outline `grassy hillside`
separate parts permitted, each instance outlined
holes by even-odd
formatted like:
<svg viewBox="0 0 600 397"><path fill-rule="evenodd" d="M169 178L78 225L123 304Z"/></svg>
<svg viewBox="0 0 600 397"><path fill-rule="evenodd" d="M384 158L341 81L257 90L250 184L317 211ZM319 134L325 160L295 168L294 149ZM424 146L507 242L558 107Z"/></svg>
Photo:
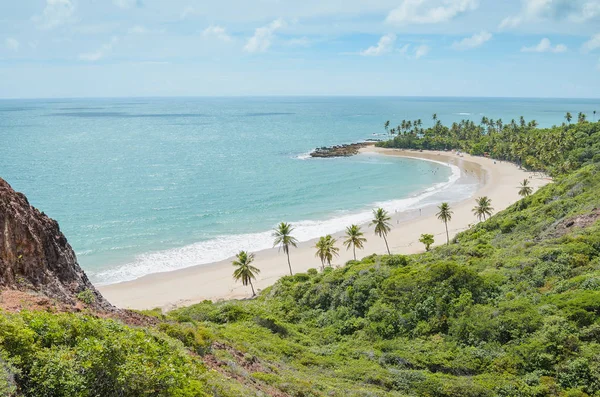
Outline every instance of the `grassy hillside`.
<svg viewBox="0 0 600 397"><path fill-rule="evenodd" d="M554 169L556 181L458 236L450 244L419 255L370 256L336 269L315 270L283 278L254 300L217 303L206 302L162 315L159 311L145 313L156 318L156 326L130 327L114 320L96 318L91 313L69 314L26 312L0 315L0 395L22 396L476 396L600 396L600 165L588 155L573 172ZM573 152L560 154L568 158Z"/></svg>

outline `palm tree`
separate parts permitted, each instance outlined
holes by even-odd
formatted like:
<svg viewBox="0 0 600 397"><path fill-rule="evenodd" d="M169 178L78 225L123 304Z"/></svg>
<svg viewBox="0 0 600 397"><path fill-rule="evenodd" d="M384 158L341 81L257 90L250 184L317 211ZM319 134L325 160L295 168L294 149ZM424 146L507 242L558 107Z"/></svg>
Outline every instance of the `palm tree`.
<svg viewBox="0 0 600 397"><path fill-rule="evenodd" d="M259 269L251 265L254 260L254 254L245 251L241 251L236 255L236 259L232 263L236 268L233 274L233 278L237 281L241 280L244 286L250 285L252 290L252 296L254 297L256 294L253 287L252 279L256 279L256 276L260 273Z"/></svg>
<svg viewBox="0 0 600 397"><path fill-rule="evenodd" d="M435 123L437 119L437 115L435 112L432 116L432 119L434 122Z"/></svg>
<svg viewBox="0 0 600 397"><path fill-rule="evenodd" d="M354 260L356 260L356 251L355 253L356 248L363 249L363 243L366 242L366 238L362 237L364 236L359 226L353 224L346 228L346 235L347 239L342 243L349 249L351 245L353 249Z"/></svg>
<svg viewBox="0 0 600 397"><path fill-rule="evenodd" d="M596 119L596 110L593 111L594 119L594 123Z"/></svg>
<svg viewBox="0 0 600 397"><path fill-rule="evenodd" d="M389 126L390 124L390 122L389 120L385 122L384 125L384 127L387 134Z"/></svg>
<svg viewBox="0 0 600 397"><path fill-rule="evenodd" d="M335 247L336 240L331 235L327 235L326 237L321 237L314 247L318 249L315 256L319 257L321 261L322 265L322 270L324 270L325 263L326 261L330 267L333 256L338 256L339 248Z"/></svg>
<svg viewBox="0 0 600 397"><path fill-rule="evenodd" d="M289 223L281 222L278 226L273 232L274 242L274 247L279 245L279 250L283 249L284 252L287 256L288 265L290 273L290 275L293 275L289 256L289 246L297 247L297 239L291 235L291 234L294 229Z"/></svg>
<svg viewBox="0 0 600 397"><path fill-rule="evenodd" d="M453 212L452 212L448 203L444 202L438 207L439 211L436 215L438 219L444 222L446 230L447 238L447 243L449 246L449 241L448 222L451 221L452 216Z"/></svg>
<svg viewBox="0 0 600 397"><path fill-rule="evenodd" d="M379 237L383 237L389 255L391 255L387 241L386 237L387 233L391 230L391 226L389 222L391 218L389 216L387 211L382 208L378 208L373 210L374 219L370 223L375 226L375 234L379 236Z"/></svg>
<svg viewBox="0 0 600 397"><path fill-rule="evenodd" d="M586 116L583 112L579 112L578 117L578 123L580 123L580 124L585 122L586 120Z"/></svg>
<svg viewBox="0 0 600 397"><path fill-rule="evenodd" d="M486 195L477 199L477 204L472 210L475 215L481 221L482 216L484 221L486 220L486 215L491 216L493 209L491 206L491 201Z"/></svg>
<svg viewBox="0 0 600 397"><path fill-rule="evenodd" d="M526 197L532 194L533 190L533 189L529 184L529 180L525 178L518 188L519 190L518 194L522 197Z"/></svg>
<svg viewBox="0 0 600 397"><path fill-rule="evenodd" d="M566 121L570 124L571 120L572 120L572 116L570 112L567 112L565 116Z"/></svg>
<svg viewBox="0 0 600 397"><path fill-rule="evenodd" d="M425 245L426 251L429 251L430 250L430 246L434 243L434 236L431 234L422 234L420 237L419 242L423 243Z"/></svg>

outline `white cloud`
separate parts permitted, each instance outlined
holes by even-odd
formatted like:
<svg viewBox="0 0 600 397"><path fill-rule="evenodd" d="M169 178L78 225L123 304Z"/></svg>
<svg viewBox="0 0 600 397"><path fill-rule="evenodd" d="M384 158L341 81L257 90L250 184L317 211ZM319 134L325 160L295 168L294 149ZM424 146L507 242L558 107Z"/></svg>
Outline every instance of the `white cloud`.
<svg viewBox="0 0 600 397"><path fill-rule="evenodd" d="M579 14L570 18L576 22L583 22L594 19L600 17L600 1L596 0L589 1L584 3Z"/></svg>
<svg viewBox="0 0 600 397"><path fill-rule="evenodd" d="M127 9L135 7L140 7L142 4L141 0L113 0L113 3L118 7L123 9Z"/></svg>
<svg viewBox="0 0 600 397"><path fill-rule="evenodd" d="M426 45L421 45L417 47L415 51L415 59L418 59L422 57L427 55L430 51L430 47Z"/></svg>
<svg viewBox="0 0 600 397"><path fill-rule="evenodd" d="M137 25L132 27L128 30L129 35L130 34L145 34L149 32L148 29L143 26L139 25Z"/></svg>
<svg viewBox="0 0 600 397"><path fill-rule="evenodd" d="M227 34L226 29L220 26L212 25L208 27L202 32L202 37L207 38L216 38L222 41L228 42L232 40L232 38Z"/></svg>
<svg viewBox="0 0 600 397"><path fill-rule="evenodd" d="M582 51L586 53L593 51L599 48L600 48L600 33L598 33L591 37L591 39L585 42L582 46Z"/></svg>
<svg viewBox="0 0 600 397"><path fill-rule="evenodd" d="M470 37L465 38L459 41L454 42L451 47L456 50L467 50L476 48L482 45L488 41L492 38L492 34L486 31L484 31L475 34Z"/></svg>
<svg viewBox="0 0 600 397"><path fill-rule="evenodd" d="M478 0L403 0L401 5L391 11L388 15L386 21L391 23L400 24L430 24L448 21L460 14L469 11L475 10L479 5Z"/></svg>
<svg viewBox="0 0 600 397"><path fill-rule="evenodd" d="M99 49L93 52L83 53L78 56L79 60L91 62L97 61L103 58L112 51L113 47L117 44L119 40L117 37L113 37L110 42L105 44Z"/></svg>
<svg viewBox="0 0 600 397"><path fill-rule="evenodd" d="M500 28L513 28L529 22L534 22L544 20L566 20L576 23L580 23L592 20L600 17L600 0L522 0L523 4L522 8L518 14L506 18L500 23Z"/></svg>
<svg viewBox="0 0 600 397"><path fill-rule="evenodd" d="M553 47L550 40L547 38L543 38L540 43L535 46L531 47L522 47L521 52L535 52L542 53L546 52L559 53L565 52L568 48L562 44L558 44Z"/></svg>
<svg viewBox="0 0 600 397"><path fill-rule="evenodd" d="M272 43L274 37L274 33L278 30L285 26L285 22L281 19L277 19L270 23L270 24L256 29L254 36L249 39L244 47L244 51L251 53L264 52L268 50Z"/></svg>
<svg viewBox="0 0 600 397"><path fill-rule="evenodd" d="M5 44L8 49L12 51L18 51L20 46L20 45L19 41L11 37L5 39Z"/></svg>
<svg viewBox="0 0 600 397"><path fill-rule="evenodd" d="M75 11L75 5L69 0L46 0L46 5L41 16L37 15L31 18L33 21L37 23L39 28L44 29L51 29L59 26L65 23L71 19Z"/></svg>
<svg viewBox="0 0 600 397"><path fill-rule="evenodd" d="M396 39L396 35L390 33L385 35L380 38L376 46L372 46L360 52L360 55L367 56L379 56L390 52L393 50Z"/></svg>

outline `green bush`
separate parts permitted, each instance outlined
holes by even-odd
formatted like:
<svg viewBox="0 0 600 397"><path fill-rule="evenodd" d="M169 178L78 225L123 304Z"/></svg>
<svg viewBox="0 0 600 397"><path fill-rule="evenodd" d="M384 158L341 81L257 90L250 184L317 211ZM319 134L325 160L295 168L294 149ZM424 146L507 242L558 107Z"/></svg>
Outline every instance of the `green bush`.
<svg viewBox="0 0 600 397"><path fill-rule="evenodd" d="M89 289L85 289L77 294L77 297L79 300L87 305L91 305L95 302L96 298L93 292Z"/></svg>

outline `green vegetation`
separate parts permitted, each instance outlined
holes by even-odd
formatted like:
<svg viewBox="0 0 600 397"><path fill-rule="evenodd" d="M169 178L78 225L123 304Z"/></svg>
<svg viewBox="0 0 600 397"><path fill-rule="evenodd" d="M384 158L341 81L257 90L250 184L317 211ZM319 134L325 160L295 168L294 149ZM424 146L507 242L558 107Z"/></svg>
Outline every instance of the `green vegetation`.
<svg viewBox="0 0 600 397"><path fill-rule="evenodd" d="M87 315L65 314L56 314L41 312L24 312L17 314L0 314L0 396L59 397L116 396L132 397L147 396L166 396L193 397L219 395L247 395L245 388L206 368L200 357L191 354L181 341L155 329L127 327L114 320L98 319ZM183 329L184 324L173 324L172 329ZM202 330L194 325L194 332L199 334Z"/></svg>
<svg viewBox="0 0 600 397"><path fill-rule="evenodd" d="M254 261L254 254L244 251L240 251L236 256L236 260L232 262L233 266L237 269L234 270L233 277L236 281L241 281L244 286L250 285L252 290L252 294L253 298L256 294L252 282L260 272L260 270L250 264Z"/></svg>
<svg viewBox="0 0 600 397"><path fill-rule="evenodd" d="M363 249L364 244L367 240L364 238L364 234L359 226L354 224L346 228L346 239L343 243L348 249L352 246L354 260L356 260L356 248Z"/></svg>
<svg viewBox="0 0 600 397"><path fill-rule="evenodd" d="M92 305L95 301L95 297L94 293L90 290L89 289L85 289L77 294L77 297L79 300L87 305Z"/></svg>
<svg viewBox="0 0 600 397"><path fill-rule="evenodd" d="M330 235L325 236L320 238L315 247L317 250L315 256L318 257L321 261L323 271L325 268L325 264L326 262L330 268L334 256L339 256L339 249L335 245L337 240Z"/></svg>
<svg viewBox="0 0 600 397"><path fill-rule="evenodd" d="M290 275L293 275L289 255L289 247L291 246L296 247L298 242L296 238L291 235L294 230L290 223L281 222L278 226L273 232L274 242L274 247L279 246L284 252L287 256L288 265L290 273Z"/></svg>
<svg viewBox="0 0 600 397"><path fill-rule="evenodd" d="M500 120L495 121L484 117L479 125L469 120L464 120L446 127L435 116L433 127L424 129L412 123L410 128L402 129L400 125L393 140L378 143L383 147L431 150L459 150L475 155L488 155L494 159L514 162L530 170L546 172L553 176L562 175L576 170L584 165L600 161L600 125L596 122L589 122L584 118L575 124L570 124L571 116L566 124L549 128L538 128L535 121L526 122L522 116L517 123L514 119L506 125Z"/></svg>
<svg viewBox="0 0 600 397"><path fill-rule="evenodd" d="M518 186L519 190L518 194L522 197L526 197L530 196L533 192L533 188L531 187L528 179L524 179L521 183L519 187Z"/></svg>
<svg viewBox="0 0 600 397"><path fill-rule="evenodd" d="M371 255L336 269L326 266L337 252L335 239L327 235L318 242L323 268L285 277L252 300L202 303L162 314L156 311L147 312L153 325L131 327L114 320L96 318L89 314L17 313L0 315L0 395L15 396L291 396L300 397L433 396L437 397L464 396L573 397L600 396L600 179L600 158L588 155L587 147L599 147L600 123L583 122L555 128L574 138L567 151L554 154L555 163L540 161L540 168L555 174L555 182L533 193L527 192L520 201L456 236L451 242L417 255ZM241 251L236 260L238 269L251 268L252 255ZM251 283L255 270L238 277ZM451 210L446 206L443 218L444 223L451 220ZM538 130L531 126L531 137L539 136Z"/></svg>
<svg viewBox="0 0 600 397"><path fill-rule="evenodd" d="M449 237L448 226L448 222L450 222L451 221L453 212L452 212L448 203L444 202L438 207L439 211L436 215L438 219L444 223L447 237L447 244L451 243L450 242Z"/></svg>
<svg viewBox="0 0 600 397"><path fill-rule="evenodd" d="M434 242L434 235L432 234L422 234L420 237L419 242L420 242L425 245L426 251L429 251L431 246Z"/></svg>
<svg viewBox="0 0 600 397"><path fill-rule="evenodd" d="M390 254L390 251L386 236L389 232L391 230L391 226L389 222L391 219L387 211L382 208L378 208L373 210L373 214L374 218L371 223L375 228L375 234L383 238L385 243L388 254Z"/></svg>
<svg viewBox="0 0 600 397"><path fill-rule="evenodd" d="M477 204L472 210L474 214L480 222L483 219L485 222L487 216L491 216L494 210L491 206L491 200L486 196L482 196L484 197L480 197L476 200Z"/></svg>

